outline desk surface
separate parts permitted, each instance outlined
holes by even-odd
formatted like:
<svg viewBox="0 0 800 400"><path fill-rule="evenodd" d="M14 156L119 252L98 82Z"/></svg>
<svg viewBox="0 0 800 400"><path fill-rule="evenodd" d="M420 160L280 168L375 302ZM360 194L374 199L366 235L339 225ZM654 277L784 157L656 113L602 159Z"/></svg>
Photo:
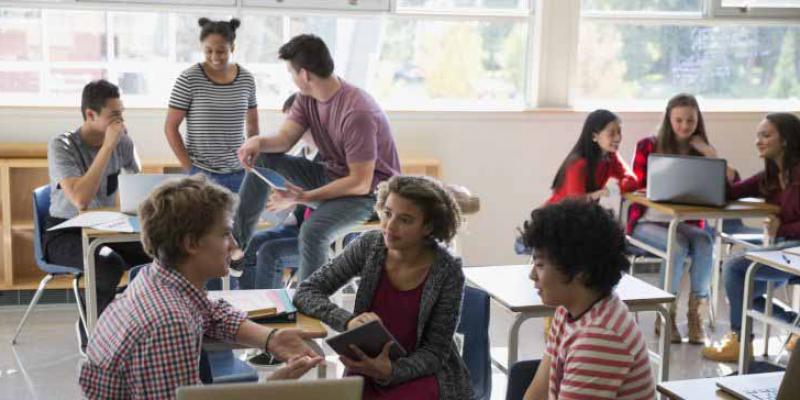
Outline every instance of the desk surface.
<svg viewBox="0 0 800 400"><path fill-rule="evenodd" d="M789 254L779 250L775 250L771 251L754 251L746 253L746 257L750 260L796 275L800 275L800 256Z"/></svg>
<svg viewBox="0 0 800 400"><path fill-rule="evenodd" d="M543 304L529 276L531 265L508 265L507 266L473 267L463 269L467 281L484 290L492 297L513 312L528 312L539 311L553 308ZM637 278L625 274L615 290L618 296L628 305L637 305L670 303L675 300L674 296Z"/></svg>
<svg viewBox="0 0 800 400"><path fill-rule="evenodd" d="M722 380L740 380L744 379L753 381L769 379L775 379L776 376L783 376L784 372L774 372L774 373L734 376L726 377L708 378L663 382L657 386L657 390L668 398L675 400L734 400L735 397L717 388L716 382Z"/></svg>
<svg viewBox="0 0 800 400"><path fill-rule="evenodd" d="M755 199L734 201L721 208L717 207L676 204L650 201L642 192L625 193L623 196L628 201L646 206L671 216L706 218L741 217L760 217L776 214L781 210L778 206L766 203Z"/></svg>

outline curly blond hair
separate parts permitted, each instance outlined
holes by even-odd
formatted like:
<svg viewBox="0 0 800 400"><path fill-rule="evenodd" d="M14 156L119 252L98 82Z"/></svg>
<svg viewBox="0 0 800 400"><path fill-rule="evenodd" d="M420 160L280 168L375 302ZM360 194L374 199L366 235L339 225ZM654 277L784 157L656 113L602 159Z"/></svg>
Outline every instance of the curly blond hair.
<svg viewBox="0 0 800 400"><path fill-rule="evenodd" d="M183 246L183 240L187 237L194 241L198 240L210 231L214 222L232 213L237 203L237 197L227 189L211 182L201 173L186 178L168 181L157 187L139 207L138 211L141 225L141 240L146 253L164 265L173 268L188 256Z"/></svg>
<svg viewBox="0 0 800 400"><path fill-rule="evenodd" d="M437 241L448 245L455 236L462 221L461 211L457 202L444 185L437 180L426 176L415 176L397 175L379 184L375 209L378 214L382 216L389 194L393 193L413 202L423 211L424 223L429 225L432 229L430 236Z"/></svg>

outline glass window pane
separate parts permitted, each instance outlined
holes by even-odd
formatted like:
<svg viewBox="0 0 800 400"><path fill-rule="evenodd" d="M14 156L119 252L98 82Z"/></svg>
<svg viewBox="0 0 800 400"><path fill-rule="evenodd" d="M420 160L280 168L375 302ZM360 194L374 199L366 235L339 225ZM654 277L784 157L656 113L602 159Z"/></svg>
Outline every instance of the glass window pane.
<svg viewBox="0 0 800 400"><path fill-rule="evenodd" d="M199 38L201 32L201 28L198 24L198 18L205 17L214 20L230 20L233 16L221 14L207 14L179 14L175 15L176 19L176 61L184 63L189 62L191 63L203 61L203 54Z"/></svg>
<svg viewBox="0 0 800 400"><path fill-rule="evenodd" d="M698 12L702 11L702 4L703 0L582 0L582 11L600 12L605 11L650 11L673 12Z"/></svg>
<svg viewBox="0 0 800 400"><path fill-rule="evenodd" d="M527 9L530 0L398 0L397 5L397 9L431 9L435 10L460 9L468 9L472 10L479 9L490 9L494 10L501 9Z"/></svg>
<svg viewBox="0 0 800 400"><path fill-rule="evenodd" d="M38 71L0 71L0 93L39 93L40 89L40 76Z"/></svg>
<svg viewBox="0 0 800 400"><path fill-rule="evenodd" d="M3 45L0 48L0 60L5 61L42 61L41 11L37 10L13 9L0 9L0 41Z"/></svg>
<svg viewBox="0 0 800 400"><path fill-rule="evenodd" d="M90 81L105 78L107 78L105 69L93 68L65 69L51 69L48 80L49 92L53 94L70 94L74 95L79 99L83 87Z"/></svg>
<svg viewBox="0 0 800 400"><path fill-rule="evenodd" d="M800 92L800 71L799 64L800 28L775 26L647 26L592 22L583 22L579 47L577 97L584 99L664 99L678 92L689 92L709 98L734 99L772 98L777 99L796 98Z"/></svg>
<svg viewBox="0 0 800 400"><path fill-rule="evenodd" d="M242 19L242 23L237 33L236 48L234 53L237 60L246 63L276 63L279 61L278 56L278 49L284 42L283 17L271 15L263 15L259 16L246 16Z"/></svg>
<svg viewBox="0 0 800 400"><path fill-rule="evenodd" d="M112 23L112 35L114 46L114 56L115 60L146 61L166 61L168 57L168 41L163 39L168 38L168 16L165 12L161 14L153 13L113 13L111 17Z"/></svg>
<svg viewBox="0 0 800 400"><path fill-rule="evenodd" d="M100 11L82 11L49 10L45 11L49 58L50 61L105 61L107 56L105 12Z"/></svg>
<svg viewBox="0 0 800 400"><path fill-rule="evenodd" d="M739 7L762 8L800 8L800 1L796 0L722 0L721 3L722 7Z"/></svg>

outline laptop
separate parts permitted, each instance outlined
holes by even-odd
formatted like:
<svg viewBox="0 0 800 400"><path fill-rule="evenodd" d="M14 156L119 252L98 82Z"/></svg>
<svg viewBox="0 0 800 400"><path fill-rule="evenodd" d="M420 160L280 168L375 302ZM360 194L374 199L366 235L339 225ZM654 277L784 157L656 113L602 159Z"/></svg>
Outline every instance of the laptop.
<svg viewBox="0 0 800 400"><path fill-rule="evenodd" d="M176 179L185 178L187 175L179 174L123 174L119 176L120 211L127 214L134 215L138 213L138 207L149 195L151 191L165 181L171 179Z"/></svg>
<svg viewBox="0 0 800 400"><path fill-rule="evenodd" d="M725 160L693 156L651 154L648 159L647 192L647 198L652 201L720 207L726 205L726 174L727 164Z"/></svg>
<svg viewBox="0 0 800 400"><path fill-rule="evenodd" d="M234 400L275 399L310 400L362 400L363 377L348 377L338 379L300 380L291 380L269 381L262 383L219 384L213 385L180 387L177 391L177 400L215 400L219 399Z"/></svg>
<svg viewBox="0 0 800 400"><path fill-rule="evenodd" d="M741 400L793 400L800 399L800 356L800 351L794 350L790 358L785 373L775 373L733 376L724 378L717 381L717 386L724 391Z"/></svg>

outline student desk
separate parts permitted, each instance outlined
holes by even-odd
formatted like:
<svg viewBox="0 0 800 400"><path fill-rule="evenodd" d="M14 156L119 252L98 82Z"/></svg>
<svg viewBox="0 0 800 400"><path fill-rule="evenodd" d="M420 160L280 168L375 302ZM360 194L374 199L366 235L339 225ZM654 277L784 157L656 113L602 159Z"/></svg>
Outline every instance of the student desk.
<svg viewBox="0 0 800 400"><path fill-rule="evenodd" d="M754 319L765 323L765 331L766 343L769 338L769 327L773 325L800 335L800 328L794 326L771 316L772 285L768 284L766 308L765 313L753 309L752 293L754 286L756 272L763 266L773 268L788 273L800 276L800 257L786 253L780 250L771 251L754 251L746 253L746 258L752 262L747 271L745 277L743 310L742 317L743 317L740 338L748 338L752 335ZM748 354L750 349L745 339L740 339L739 374L747 374L752 354ZM765 342L765 354L768 349Z"/></svg>
<svg viewBox="0 0 800 400"><path fill-rule="evenodd" d="M694 379L658 383L657 390L667 398L673 400L735 400L735 397L719 389L716 384L718 381L747 379L755 382L766 379L772 380L776 376L782 376L785 372L775 372L771 373L759 374L752 375Z"/></svg>
<svg viewBox="0 0 800 400"><path fill-rule="evenodd" d="M555 308L543 304L534 287L533 282L529 279L530 265L508 265L506 266L472 267L463 269L466 280L470 284L487 292L492 299L511 312L516 313L508 334L508 353L505 367L495 360L495 364L504 372L517 361L519 342L519 331L523 322L532 318L551 316ZM643 281L625 274L615 290L616 293L632 312L645 311L658 312L669 324L669 314L665 305L676 301L674 296ZM658 354L651 353L651 358L655 358L659 363L660 369L658 377L661 382L668 379L670 337L668 329L661 335Z"/></svg>
<svg viewBox="0 0 800 400"><path fill-rule="evenodd" d="M675 247L678 224L683 221L709 219L717 221L715 226L721 227L720 221L726 219L753 218L765 218L776 214L780 211L779 207L762 201L742 200L731 202L724 207L714 207L676 204L650 201L643 192L633 192L622 195L624 199L635 204L639 204L668 215L671 219L668 226L667 243L665 257L664 276L671 276L672 259ZM719 286L719 268L714 268L712 273L711 308L712 325L717 308L717 294ZM721 260L721 235L715 235L714 247L716 260L712 265L718 265ZM671 279L667 278L664 282L664 290L672 294Z"/></svg>

